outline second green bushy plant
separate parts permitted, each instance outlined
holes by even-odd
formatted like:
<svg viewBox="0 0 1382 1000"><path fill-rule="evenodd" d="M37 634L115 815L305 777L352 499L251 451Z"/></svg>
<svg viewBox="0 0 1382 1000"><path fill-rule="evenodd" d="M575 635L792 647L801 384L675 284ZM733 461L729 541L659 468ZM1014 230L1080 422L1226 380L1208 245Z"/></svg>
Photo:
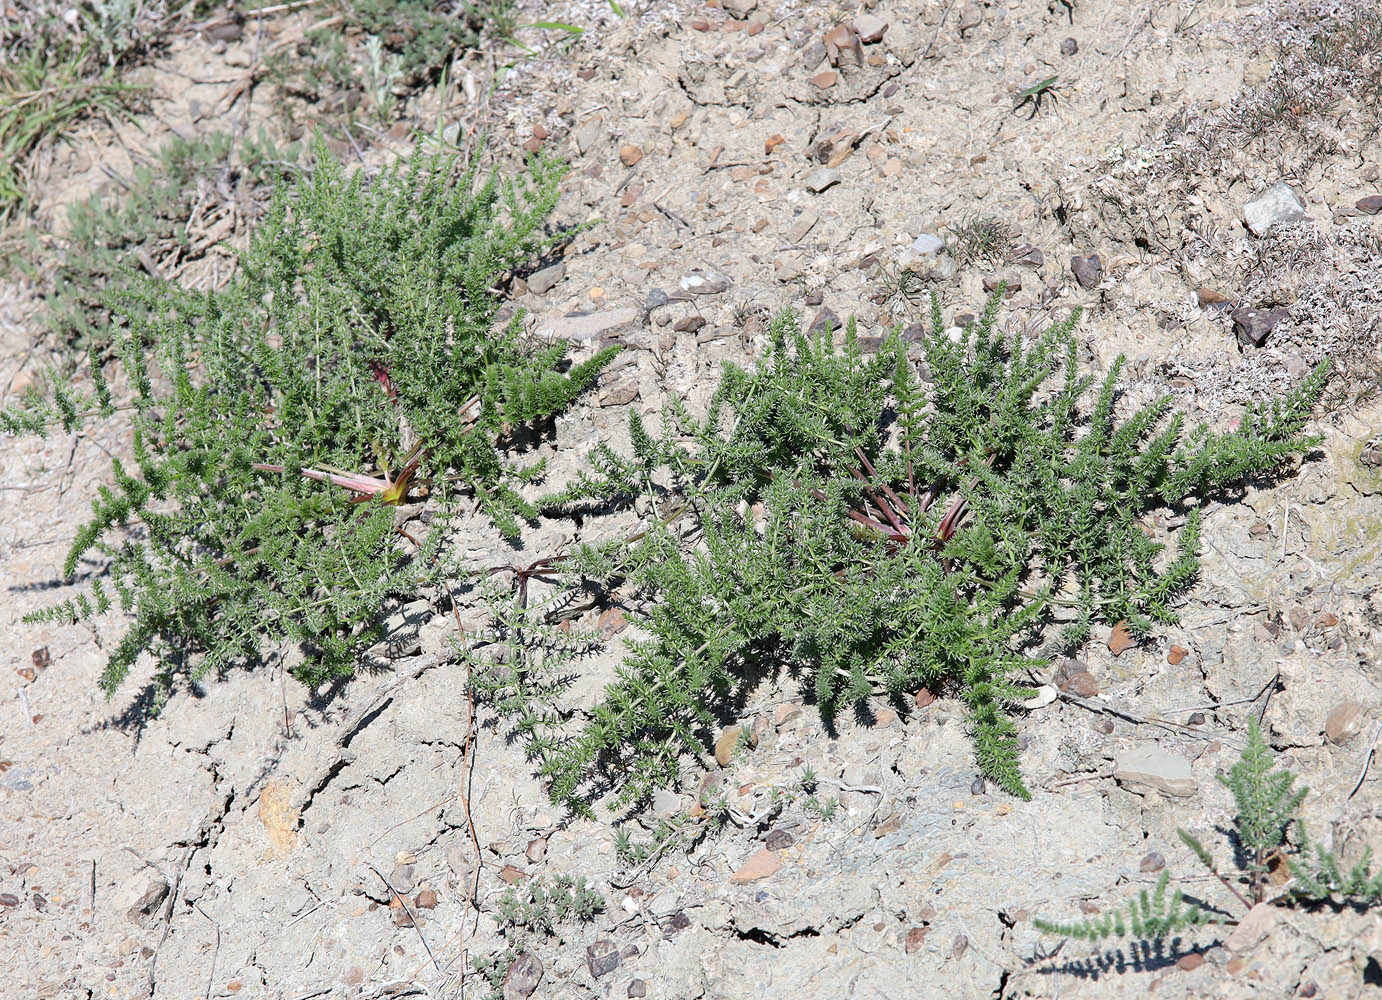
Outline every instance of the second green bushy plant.
<svg viewBox="0 0 1382 1000"><path fill-rule="evenodd" d="M807 336L790 315L773 325L770 351L753 371L727 365L704 420L673 406L658 437L631 415L632 455L597 448L593 470L558 500L565 504L640 502L649 513L648 528L635 545L580 549L570 565L610 587L625 580L650 599L639 622L649 637L632 643L621 669L581 732L537 748L555 800L578 805L617 785L623 803L676 781L684 759L705 751L721 712L731 716L758 679L779 673L800 680L828 718L877 694L899 699L920 687L951 691L967 705L980 769L1009 791L1025 797L1010 706L1029 694L1020 672L1044 665L1024 652L1053 624L1068 648L1086 641L1095 622L1126 624L1138 637L1175 618L1174 602L1196 579L1200 497L1270 471L1314 442L1301 432L1327 374L1323 365L1289 396L1249 412L1235 432L1189 431L1166 397L1119 420L1115 415L1121 360L1097 386L1078 370L1072 317L1031 342L999 333L996 295L981 320L954 338L936 309L922 346L926 382L897 332L872 354L862 349L851 322L843 336ZM1138 517L1161 507L1185 512L1179 534L1152 538Z"/></svg>

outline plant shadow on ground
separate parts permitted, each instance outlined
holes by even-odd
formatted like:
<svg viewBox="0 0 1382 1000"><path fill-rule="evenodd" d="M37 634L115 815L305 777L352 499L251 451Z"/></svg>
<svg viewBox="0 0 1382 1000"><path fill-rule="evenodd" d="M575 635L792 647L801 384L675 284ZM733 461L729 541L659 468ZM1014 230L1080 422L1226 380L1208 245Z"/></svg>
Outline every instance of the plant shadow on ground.
<svg viewBox="0 0 1382 1000"><path fill-rule="evenodd" d="M1079 959L1068 959L1057 965L1047 966L1035 971L1045 975L1067 975L1096 982L1103 976L1163 971L1173 967L1186 956L1202 953L1203 948L1184 945L1180 938L1133 942L1100 955ZM1040 961L1051 961L1049 957Z"/></svg>

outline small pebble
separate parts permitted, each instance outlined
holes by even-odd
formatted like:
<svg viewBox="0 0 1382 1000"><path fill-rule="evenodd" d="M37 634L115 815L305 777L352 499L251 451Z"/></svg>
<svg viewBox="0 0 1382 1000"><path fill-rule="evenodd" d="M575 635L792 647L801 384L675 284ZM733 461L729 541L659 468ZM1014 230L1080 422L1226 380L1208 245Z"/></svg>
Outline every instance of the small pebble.
<svg viewBox="0 0 1382 1000"><path fill-rule="evenodd" d="M1102 274L1103 266L1099 256L1096 254L1087 256L1075 256L1071 258L1070 266L1078 282L1083 288L1091 289L1098 285Z"/></svg>
<svg viewBox="0 0 1382 1000"><path fill-rule="evenodd" d="M608 939L601 939L586 948L587 965L593 978L599 978L615 970L620 964L621 959L619 951L614 942Z"/></svg>
<svg viewBox="0 0 1382 1000"><path fill-rule="evenodd" d="M1166 865L1166 861L1163 855L1159 852L1154 851L1149 853L1142 858L1138 869L1143 873L1152 873L1159 872L1164 869Z"/></svg>
<svg viewBox="0 0 1382 1000"><path fill-rule="evenodd" d="M981 777L976 777L971 784L971 794L977 796L986 794L986 785L985 780Z"/></svg>
<svg viewBox="0 0 1382 1000"><path fill-rule="evenodd" d="M826 167L822 167L812 172L806 180L806 186L809 191L818 195L838 182L840 178L840 173L838 169Z"/></svg>
<svg viewBox="0 0 1382 1000"><path fill-rule="evenodd" d="M1079 48L1077 40L1072 37L1068 37L1062 41L1060 48L1061 54L1068 57L1076 54Z"/></svg>
<svg viewBox="0 0 1382 1000"><path fill-rule="evenodd" d="M1329 713L1325 721L1325 734L1329 742L1336 745L1341 745L1349 741L1361 731L1364 713L1361 705L1353 701L1344 701L1336 705Z"/></svg>

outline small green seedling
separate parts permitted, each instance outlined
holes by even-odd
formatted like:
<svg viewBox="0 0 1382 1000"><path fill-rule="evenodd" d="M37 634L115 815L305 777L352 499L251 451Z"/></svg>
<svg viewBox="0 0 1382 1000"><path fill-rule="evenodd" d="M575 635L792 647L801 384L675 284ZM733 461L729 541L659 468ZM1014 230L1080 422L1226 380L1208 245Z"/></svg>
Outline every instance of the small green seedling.
<svg viewBox="0 0 1382 1000"><path fill-rule="evenodd" d="M1058 76L1051 76L1022 91L1017 95L1018 99L1014 107L1014 113L1020 110L1026 103L1031 102L1032 109L1029 120L1035 117L1040 110L1042 100L1049 98L1053 103L1058 95L1056 88L1059 79Z"/></svg>

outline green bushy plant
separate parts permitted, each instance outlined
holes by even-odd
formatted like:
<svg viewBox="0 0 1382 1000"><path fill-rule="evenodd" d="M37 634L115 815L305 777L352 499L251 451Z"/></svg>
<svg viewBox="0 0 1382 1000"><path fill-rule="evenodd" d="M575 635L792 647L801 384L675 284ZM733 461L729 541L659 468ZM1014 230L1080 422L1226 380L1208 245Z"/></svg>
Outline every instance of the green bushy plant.
<svg viewBox="0 0 1382 1000"><path fill-rule="evenodd" d="M151 282L131 291L119 367L132 395L134 465L113 461L111 485L103 486L64 563L68 576L93 555L103 564L88 590L33 618L64 621L104 613L117 604L133 621L109 655L101 686L113 693L141 652L156 656L163 686L255 661L284 639L304 653L296 674L309 685L351 675L362 651L382 636L382 606L451 570L441 550L442 533L464 497L473 497L507 535L537 512L513 488L542 469L514 467L499 450L520 430L559 412L590 386L615 353L610 348L573 367L564 361L565 344L530 347L515 321L495 329L498 277L549 242L541 229L556 201L560 165L534 158L525 177L512 183L422 151L371 181L344 169L319 143L312 172L276 197L230 285L194 295ZM69 430L114 409L112 390L98 362L89 398L59 382L0 415L7 432L35 431L57 421ZM421 540L396 531L394 504L424 494L435 515Z"/></svg>
<svg viewBox="0 0 1382 1000"><path fill-rule="evenodd" d="M1328 372L1322 365L1292 394L1249 412L1232 434L1185 428L1166 397L1120 420L1114 414L1121 360L1097 386L1078 370L1072 316L1032 342L999 333L997 294L979 321L952 340L936 307L922 347L928 385L896 332L872 355L862 349L851 322L843 336L807 337L789 314L773 325L770 350L752 371L728 365L703 420L674 404L658 437L631 414L632 454L596 449L589 472L553 502L559 506L640 502L650 514L637 544L584 548L572 554L571 569L611 587L623 581L650 599L639 621L649 638L631 643L626 660L583 731L536 747L554 799L577 806L618 783L623 803L676 781L683 758L705 751L718 712L730 713L764 674L792 675L809 688L827 718L878 693L899 699L920 687L951 691L966 703L981 771L1005 788L1025 797L1010 706L1028 695L1021 672L1044 665L1024 652L1055 624L1067 648L1084 642L1096 622L1126 624L1137 637L1175 618L1174 603L1196 579L1200 498L1276 468L1315 442L1301 432ZM1153 539L1138 516L1163 507L1184 513L1181 531Z"/></svg>
<svg viewBox="0 0 1382 1000"><path fill-rule="evenodd" d="M1235 803L1232 831L1241 864L1232 877L1223 873L1200 839L1181 828L1178 835L1210 873L1218 879L1244 911L1270 898L1276 884L1273 872L1289 873L1291 883L1283 886L1279 901L1367 906L1382 901L1382 873L1372 875L1370 849L1346 874L1334 854L1310 843L1296 814L1309 789L1295 787L1295 775L1286 770L1273 771L1271 756L1255 719L1250 720L1247 742L1238 762L1219 780L1232 791ZM1044 932L1093 941L1126 936L1155 939L1209 925L1235 925L1239 919L1202 902L1188 902L1179 889L1167 896L1171 873L1164 871L1150 897L1145 890L1118 910L1076 923L1058 923L1038 918L1033 924ZM1300 832L1300 847L1292 849L1287 841L1287 830L1294 821Z"/></svg>

